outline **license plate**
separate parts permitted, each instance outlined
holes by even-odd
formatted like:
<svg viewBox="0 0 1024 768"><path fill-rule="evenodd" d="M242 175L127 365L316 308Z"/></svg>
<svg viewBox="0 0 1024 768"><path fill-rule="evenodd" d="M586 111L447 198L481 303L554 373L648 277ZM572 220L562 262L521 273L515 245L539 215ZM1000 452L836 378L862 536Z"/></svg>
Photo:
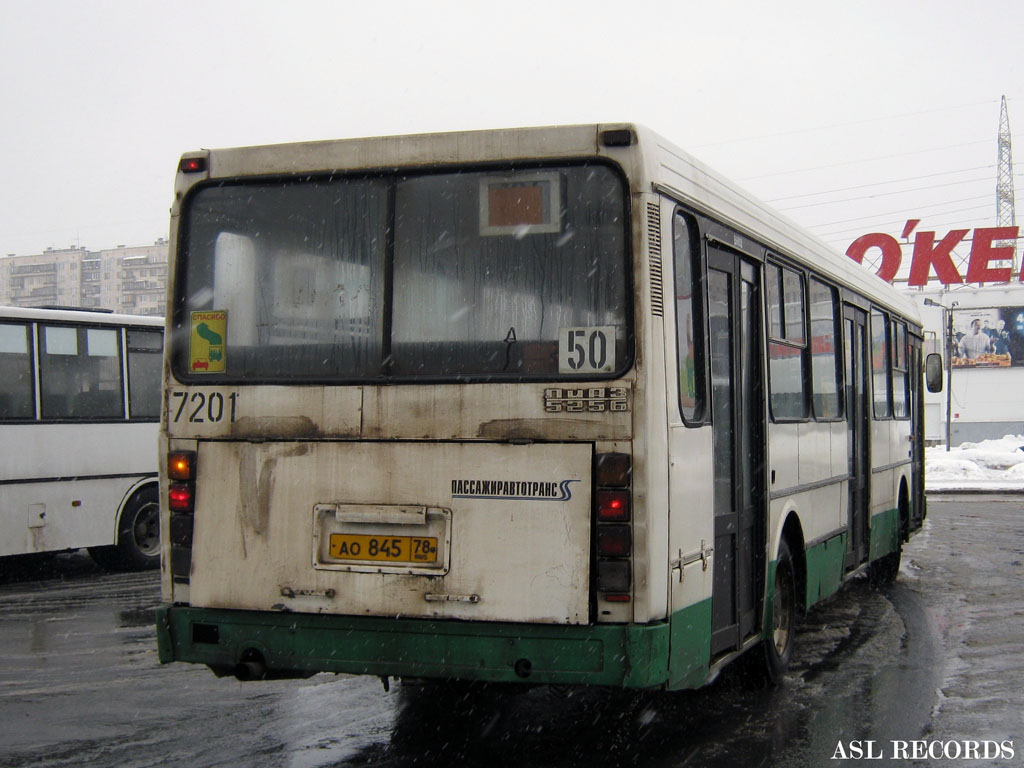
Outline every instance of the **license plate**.
<svg viewBox="0 0 1024 768"><path fill-rule="evenodd" d="M436 563L438 554L437 538L429 537L367 535L363 534L330 534L329 556L334 560L421 563Z"/></svg>

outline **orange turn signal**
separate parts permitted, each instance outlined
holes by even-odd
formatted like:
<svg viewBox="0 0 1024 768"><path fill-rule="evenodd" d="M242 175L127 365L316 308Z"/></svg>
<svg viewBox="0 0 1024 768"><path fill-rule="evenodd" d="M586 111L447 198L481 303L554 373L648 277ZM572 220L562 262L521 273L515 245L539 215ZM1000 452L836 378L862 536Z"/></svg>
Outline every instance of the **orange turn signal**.
<svg viewBox="0 0 1024 768"><path fill-rule="evenodd" d="M168 476L171 480L188 481L194 479L195 457L195 453L190 451L180 451L168 453Z"/></svg>

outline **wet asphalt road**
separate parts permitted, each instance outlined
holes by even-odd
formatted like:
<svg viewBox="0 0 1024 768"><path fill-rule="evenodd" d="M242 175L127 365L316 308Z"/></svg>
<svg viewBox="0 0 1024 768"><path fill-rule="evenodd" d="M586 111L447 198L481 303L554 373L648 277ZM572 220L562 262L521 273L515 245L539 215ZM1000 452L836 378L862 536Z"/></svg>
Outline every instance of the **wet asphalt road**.
<svg viewBox="0 0 1024 768"><path fill-rule="evenodd" d="M0 574L0 766L392 766L423 765L554 766L808 766L845 764L832 758L841 740L989 739L1014 741L1018 760L1024 755L1024 653L1024 497L933 497L926 528L906 549L898 583L880 592L859 581L808 615L800 631L793 669L784 684L771 690L750 690L736 674L725 674L704 691L649 695L539 688L517 696L394 686L385 694L378 679L320 675L306 681L246 683L216 678L202 667L158 664L152 618L160 594L156 574L107 574L82 555L64 555L27 573Z"/></svg>

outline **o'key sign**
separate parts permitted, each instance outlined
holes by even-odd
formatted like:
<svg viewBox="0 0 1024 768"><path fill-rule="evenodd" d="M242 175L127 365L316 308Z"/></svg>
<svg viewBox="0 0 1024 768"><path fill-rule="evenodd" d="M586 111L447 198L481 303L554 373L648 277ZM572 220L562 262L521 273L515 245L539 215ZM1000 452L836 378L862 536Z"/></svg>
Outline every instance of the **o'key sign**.
<svg viewBox="0 0 1024 768"><path fill-rule="evenodd" d="M227 311L191 311L190 330L189 371L193 373L223 373L226 369L226 352L225 348L227 317Z"/></svg>

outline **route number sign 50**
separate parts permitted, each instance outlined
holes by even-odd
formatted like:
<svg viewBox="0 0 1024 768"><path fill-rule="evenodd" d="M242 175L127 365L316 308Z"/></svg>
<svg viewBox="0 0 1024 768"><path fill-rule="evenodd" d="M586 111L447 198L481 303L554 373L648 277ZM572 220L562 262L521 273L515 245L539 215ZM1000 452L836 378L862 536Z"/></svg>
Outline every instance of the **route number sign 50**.
<svg viewBox="0 0 1024 768"><path fill-rule="evenodd" d="M559 329L559 373L610 373L616 371L615 348L615 326L610 326L563 328Z"/></svg>

